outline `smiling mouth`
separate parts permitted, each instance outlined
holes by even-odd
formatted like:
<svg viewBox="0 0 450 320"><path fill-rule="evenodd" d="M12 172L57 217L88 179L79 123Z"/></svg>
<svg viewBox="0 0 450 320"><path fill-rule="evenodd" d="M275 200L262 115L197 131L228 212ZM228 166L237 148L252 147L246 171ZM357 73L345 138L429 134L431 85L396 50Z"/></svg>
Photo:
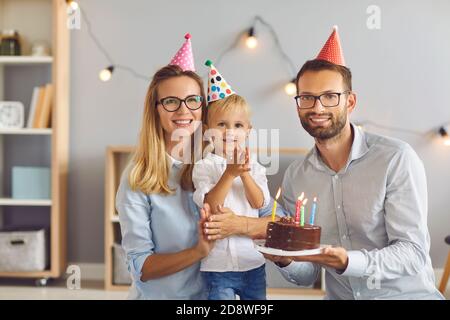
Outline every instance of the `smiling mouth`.
<svg viewBox="0 0 450 320"><path fill-rule="evenodd" d="M191 119L187 119L185 120L173 120L172 122L176 124L178 126L186 126L191 124L193 120Z"/></svg>
<svg viewBox="0 0 450 320"><path fill-rule="evenodd" d="M329 121L331 120L331 118L327 116L328 117L310 117L308 118L311 123L317 124L319 125L324 124Z"/></svg>

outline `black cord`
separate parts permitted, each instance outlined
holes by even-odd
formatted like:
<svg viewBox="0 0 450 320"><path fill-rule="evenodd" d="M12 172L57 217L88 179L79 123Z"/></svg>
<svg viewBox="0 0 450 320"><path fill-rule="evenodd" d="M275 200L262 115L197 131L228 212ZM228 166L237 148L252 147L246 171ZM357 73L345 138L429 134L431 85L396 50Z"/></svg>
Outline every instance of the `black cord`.
<svg viewBox="0 0 450 320"><path fill-rule="evenodd" d="M148 77L139 73L130 67L122 65L116 64L115 65L114 61L107 51L93 32L91 23L84 9L83 10L81 6L79 6L79 8L82 18L85 22L87 26L88 33L90 37L99 50L100 50L108 61L109 65L110 65L117 69L121 69L127 71L137 78L142 79L146 81L152 80Z"/></svg>
<svg viewBox="0 0 450 320"><path fill-rule="evenodd" d="M273 39L278 50L280 55L284 62L286 62L290 70L291 74L291 78L295 77L297 71L293 62L282 48L281 43L275 30L266 20L259 16L255 16L252 24L251 29L254 30L258 22L264 26L268 29ZM234 49L238 46L243 33L247 33L249 31L244 31L239 34L235 40L227 49L220 53L214 64L218 66L222 60L224 56Z"/></svg>

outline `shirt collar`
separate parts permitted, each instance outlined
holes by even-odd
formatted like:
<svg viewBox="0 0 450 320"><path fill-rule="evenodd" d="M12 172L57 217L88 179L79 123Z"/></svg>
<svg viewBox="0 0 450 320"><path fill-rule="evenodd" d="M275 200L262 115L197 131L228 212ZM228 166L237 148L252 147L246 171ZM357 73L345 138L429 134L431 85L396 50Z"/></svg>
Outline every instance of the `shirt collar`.
<svg viewBox="0 0 450 320"><path fill-rule="evenodd" d="M172 167L181 168L183 166L183 162L174 158L167 153L168 158L170 162L170 166Z"/></svg>
<svg viewBox="0 0 450 320"><path fill-rule="evenodd" d="M346 165L343 170L346 171L350 163L355 160L362 158L369 150L369 147L366 140L365 133L360 128L356 126L351 123L351 128L354 134L353 141L348 161ZM314 146L307 156L309 162L318 169L320 169L323 171L328 171L333 172L322 160L315 144Z"/></svg>

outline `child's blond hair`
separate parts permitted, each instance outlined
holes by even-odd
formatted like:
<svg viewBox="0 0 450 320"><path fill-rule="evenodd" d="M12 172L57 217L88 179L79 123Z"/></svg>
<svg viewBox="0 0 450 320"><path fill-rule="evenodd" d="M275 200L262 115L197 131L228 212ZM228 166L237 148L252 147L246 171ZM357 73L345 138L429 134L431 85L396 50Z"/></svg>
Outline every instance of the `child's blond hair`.
<svg viewBox="0 0 450 320"><path fill-rule="evenodd" d="M241 96L236 94L234 94L222 99L209 103L207 110L207 125L209 125L211 120L216 114L226 112L244 111L250 121L251 110L249 105L245 99Z"/></svg>

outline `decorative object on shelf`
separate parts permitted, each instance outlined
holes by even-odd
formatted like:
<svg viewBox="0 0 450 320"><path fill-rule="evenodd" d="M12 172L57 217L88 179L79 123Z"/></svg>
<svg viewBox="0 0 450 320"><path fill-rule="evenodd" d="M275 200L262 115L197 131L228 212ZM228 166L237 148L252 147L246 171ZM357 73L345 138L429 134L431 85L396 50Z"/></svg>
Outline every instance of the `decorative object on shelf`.
<svg viewBox="0 0 450 320"><path fill-rule="evenodd" d="M12 169L12 199L51 199L51 175L50 168L46 167L30 167L14 166Z"/></svg>
<svg viewBox="0 0 450 320"><path fill-rule="evenodd" d="M48 263L48 255L46 254L47 248L46 234L44 229L34 230L22 230L18 228L6 229L0 231L0 258L0 272L7 272L44 271Z"/></svg>
<svg viewBox="0 0 450 320"><path fill-rule="evenodd" d="M47 42L43 41L37 41L33 43L31 49L31 55L34 56L39 57L46 56L50 56L50 47Z"/></svg>
<svg viewBox="0 0 450 320"><path fill-rule="evenodd" d="M35 87L33 90L32 98L31 100L27 122L27 128L36 128L41 129L46 128L50 128L51 126L52 103L53 97L53 87L50 83L46 85L41 87Z"/></svg>
<svg viewBox="0 0 450 320"><path fill-rule="evenodd" d="M0 128L17 129L24 127L24 106L21 102L15 101L0 101Z"/></svg>
<svg viewBox="0 0 450 320"><path fill-rule="evenodd" d="M21 54L21 46L18 32L13 29L9 29L11 30L3 30L1 34L0 51L0 55L13 56L20 56Z"/></svg>

